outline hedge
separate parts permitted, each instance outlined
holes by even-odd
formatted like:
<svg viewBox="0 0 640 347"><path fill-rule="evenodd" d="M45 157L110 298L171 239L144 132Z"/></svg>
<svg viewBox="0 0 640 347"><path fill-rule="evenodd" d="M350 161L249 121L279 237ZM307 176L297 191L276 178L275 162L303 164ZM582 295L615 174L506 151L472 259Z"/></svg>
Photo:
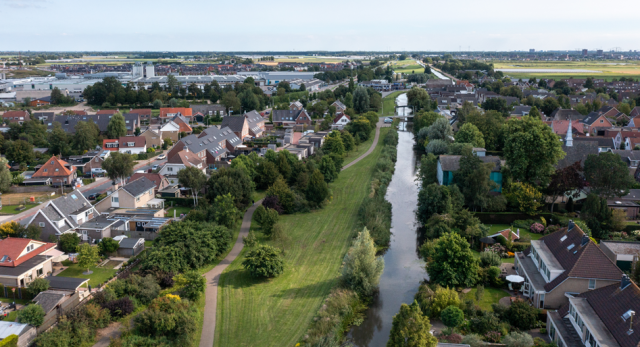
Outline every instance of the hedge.
<svg viewBox="0 0 640 347"><path fill-rule="evenodd" d="M630 224L626 225L623 231L628 233L632 231L639 230L640 230L640 224Z"/></svg>
<svg viewBox="0 0 640 347"><path fill-rule="evenodd" d="M194 198L183 198L167 197L163 197L164 201L165 199L165 205L164 203L165 209L166 209L172 206L171 203L172 201L174 206L193 207L194 202ZM203 198L199 196L198 199L200 200Z"/></svg>
<svg viewBox="0 0 640 347"><path fill-rule="evenodd" d="M12 334L0 341L0 347L17 347L18 345L19 336L14 334Z"/></svg>
<svg viewBox="0 0 640 347"><path fill-rule="evenodd" d="M542 216L548 221L552 218L556 220L560 217L556 216L553 216L549 213L542 213L538 215L534 216L529 215L525 213L517 212L477 212L473 214L484 224L507 224L511 225L513 223L517 220L538 219Z"/></svg>

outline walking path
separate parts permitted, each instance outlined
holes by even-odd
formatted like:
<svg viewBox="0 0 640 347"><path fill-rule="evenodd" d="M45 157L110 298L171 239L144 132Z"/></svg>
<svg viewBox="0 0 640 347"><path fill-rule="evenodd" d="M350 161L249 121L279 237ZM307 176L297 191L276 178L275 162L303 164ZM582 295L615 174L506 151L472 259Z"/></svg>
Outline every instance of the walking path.
<svg viewBox="0 0 640 347"><path fill-rule="evenodd" d="M243 237L247 236L249 232L254 211L261 204L262 199L248 209L244 215L240 232L238 237L230 253L216 266L210 271L205 274L208 285L205 294L205 304L203 324L203 328L199 347L212 347L214 343L217 308L217 293L219 278L223 271L235 260L242 250L243 246ZM349 168L373 152L377 145L379 138L381 127L385 127L390 125L382 123L383 118L380 118L377 124L374 140L370 148L362 155L350 163L344 166L342 170Z"/></svg>

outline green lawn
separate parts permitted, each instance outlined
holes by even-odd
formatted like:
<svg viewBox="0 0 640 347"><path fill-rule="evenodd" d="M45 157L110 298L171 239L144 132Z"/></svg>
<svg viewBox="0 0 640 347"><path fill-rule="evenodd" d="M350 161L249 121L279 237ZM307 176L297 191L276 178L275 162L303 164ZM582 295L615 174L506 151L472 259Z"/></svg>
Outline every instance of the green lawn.
<svg viewBox="0 0 640 347"><path fill-rule="evenodd" d="M364 142L363 142L358 146L355 149L355 150L347 153L344 159L343 166L348 164L359 157L367 151L371 146L373 142L374 137L374 133L372 131L372 134L368 140Z"/></svg>
<svg viewBox="0 0 640 347"><path fill-rule="evenodd" d="M184 207L179 206L175 207L172 207L166 210L165 215L165 217L173 218L174 214L173 210L176 210L176 217L180 217L181 214L187 214L194 208L188 207Z"/></svg>
<svg viewBox="0 0 640 347"><path fill-rule="evenodd" d="M533 233L523 228L516 228L506 224L493 224L492 226L491 224L489 235L494 234L500 231L505 229L510 228L515 232L517 233L517 229L520 229L520 235L521 237L525 236L529 236L532 240L536 240L540 239L540 238L545 235Z"/></svg>
<svg viewBox="0 0 640 347"><path fill-rule="evenodd" d="M254 191L252 196L252 200L253 199L255 203L256 202L262 199L266 196L266 190L261 190L263 191Z"/></svg>
<svg viewBox="0 0 640 347"><path fill-rule="evenodd" d="M73 264L56 276L66 277L81 278L85 278L90 279L89 283L92 287L96 287L97 285L105 282L111 278L118 271L112 269L101 267L91 267L90 270L94 272L90 275L86 275L82 274L87 270L79 267L78 264Z"/></svg>
<svg viewBox="0 0 640 347"><path fill-rule="evenodd" d="M382 116L391 116L395 115L395 100L399 95L407 92L406 90L404 91L398 91L394 92L383 98L383 109L384 113L380 112L381 117Z"/></svg>
<svg viewBox="0 0 640 347"><path fill-rule="evenodd" d="M503 290L489 287L484 287L484 293L482 299L478 302L476 299L475 294L477 290L476 288L471 289L471 291L466 294L466 298L473 299L476 304L484 310L492 310L491 305L498 302L501 298L509 296L509 294Z"/></svg>
<svg viewBox="0 0 640 347"><path fill-rule="evenodd" d="M21 205L6 205L1 207L0 213L5 214L18 214L23 212L36 206L38 205L36 204L26 204L25 206L26 208L22 210L18 211L15 210Z"/></svg>
<svg viewBox="0 0 640 347"><path fill-rule="evenodd" d="M368 192L372 170L381 153L382 145L381 140L375 151L353 167L341 173L337 181L330 185L333 195L330 203L321 210L303 214L281 216L280 221L289 241L274 243L278 247L284 246L285 272L279 277L268 280L259 280L251 277L241 266L246 250L226 269L219 281L217 321L214 346L294 346L305 333L308 326L332 288L336 285L342 260L358 228L357 211ZM258 234L260 241L269 244L273 242L263 240L262 234ZM383 137L387 129L381 129Z"/></svg>

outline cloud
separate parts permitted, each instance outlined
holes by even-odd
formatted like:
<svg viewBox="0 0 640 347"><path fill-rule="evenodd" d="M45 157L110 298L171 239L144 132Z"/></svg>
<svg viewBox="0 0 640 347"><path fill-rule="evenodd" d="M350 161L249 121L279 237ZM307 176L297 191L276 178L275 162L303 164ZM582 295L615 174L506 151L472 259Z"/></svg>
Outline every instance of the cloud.
<svg viewBox="0 0 640 347"><path fill-rule="evenodd" d="M1 0L0 4L4 4L9 7L18 9L33 8L44 8L44 5L49 1L47 0Z"/></svg>

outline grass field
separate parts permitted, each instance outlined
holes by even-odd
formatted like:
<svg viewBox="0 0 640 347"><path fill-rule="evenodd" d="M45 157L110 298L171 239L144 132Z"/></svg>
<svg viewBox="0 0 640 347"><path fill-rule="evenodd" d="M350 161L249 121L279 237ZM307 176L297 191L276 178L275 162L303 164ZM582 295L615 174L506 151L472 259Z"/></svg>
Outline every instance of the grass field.
<svg viewBox="0 0 640 347"><path fill-rule="evenodd" d="M259 280L251 277L241 266L246 250L230 265L220 278L215 346L294 346L304 334L323 301L337 282L342 260L358 227L357 210L368 192L372 170L381 153L382 145L381 140L375 151L353 167L341 173L337 181L330 185L334 197L323 209L309 213L281 216L280 220L289 241L274 243L279 247L284 246L285 272L279 277L268 280ZM262 234L258 234L261 243L274 244L263 239ZM388 129L382 129L382 138Z"/></svg>
<svg viewBox="0 0 640 347"><path fill-rule="evenodd" d="M348 164L359 157L363 154L370 148L372 143L373 143L374 135L372 134L368 140L362 143L353 151L347 153L345 158L344 161L343 166Z"/></svg>
<svg viewBox="0 0 640 347"><path fill-rule="evenodd" d="M7 78L15 78L36 77L42 77L56 74L54 72L38 70L36 69L32 69L34 70L4 70L1 72L6 72Z"/></svg>
<svg viewBox="0 0 640 347"><path fill-rule="evenodd" d="M69 267L56 276L66 277L81 278L86 278L90 280L88 284L93 287L97 286L98 284L103 283L110 279L117 272L111 268L111 269L104 267L96 267L94 266L89 269L94 272L89 275L82 274L87 270L79 267L78 264L70 264Z"/></svg>
<svg viewBox="0 0 640 347"><path fill-rule="evenodd" d="M573 72L568 71L550 72L502 72L506 75L516 78L528 79L532 77L560 79L567 78L584 78L588 77L601 78L605 79L609 81L615 78L626 77L640 78L640 62L636 61L555 61L551 62L537 61L526 62L514 61L493 61L494 69L551 69L574 70L591 70L600 72L583 72L579 71Z"/></svg>
<svg viewBox="0 0 640 347"><path fill-rule="evenodd" d="M484 310L492 310L491 305L498 302L500 299L509 295L508 293L500 289L488 287L484 287L484 293L482 299L478 302L475 297L477 289L473 288L470 292L466 294L466 298L473 299L476 304Z"/></svg>
<svg viewBox="0 0 640 347"><path fill-rule="evenodd" d="M383 98L383 108L384 114L381 110L380 115L383 116L391 116L395 115L395 100L399 95L407 92L407 90L403 90L405 91L398 91L394 92Z"/></svg>
<svg viewBox="0 0 640 347"><path fill-rule="evenodd" d="M23 212L36 206L38 205L34 204L27 204L25 209L19 211L15 210L21 205L7 205L3 206L0 210L0 214L18 214Z"/></svg>

